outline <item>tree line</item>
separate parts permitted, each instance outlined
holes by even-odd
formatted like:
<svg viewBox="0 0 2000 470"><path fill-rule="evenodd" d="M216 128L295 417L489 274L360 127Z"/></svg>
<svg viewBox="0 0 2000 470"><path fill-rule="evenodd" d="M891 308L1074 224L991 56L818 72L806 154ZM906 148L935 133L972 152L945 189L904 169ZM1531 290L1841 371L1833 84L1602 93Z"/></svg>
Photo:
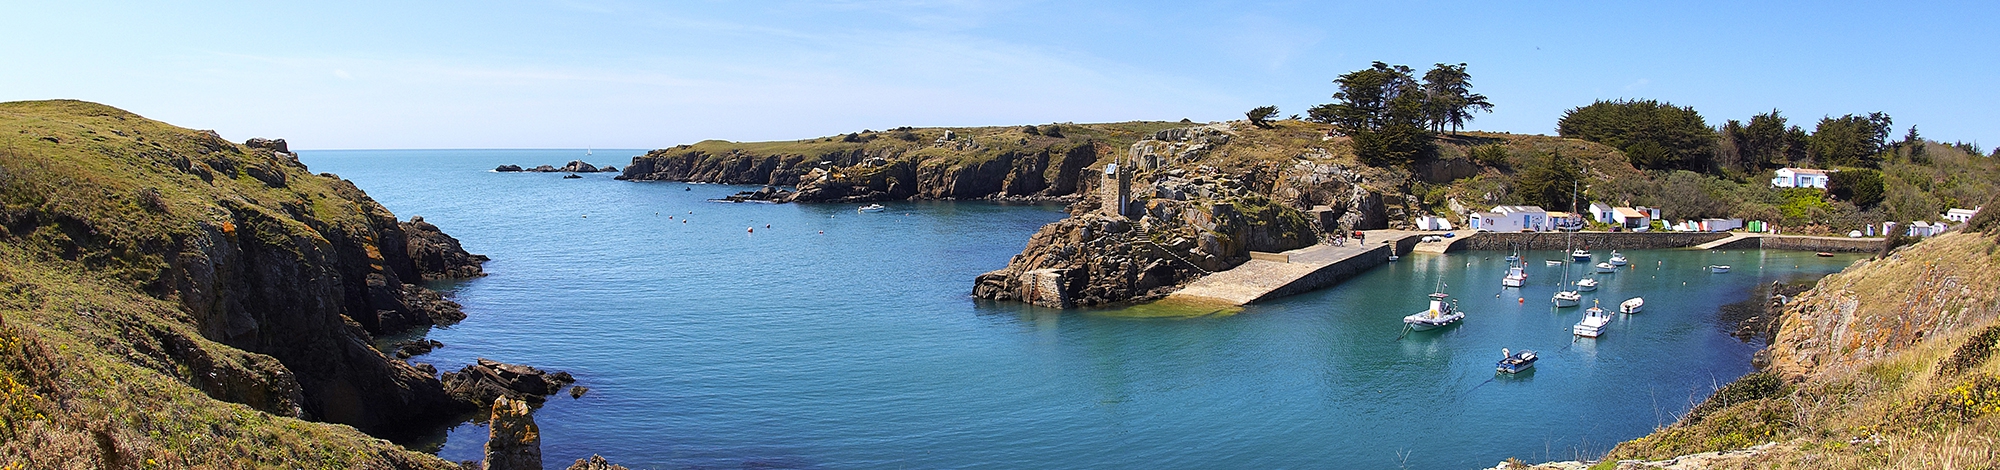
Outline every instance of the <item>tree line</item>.
<svg viewBox="0 0 2000 470"><path fill-rule="evenodd" d="M1332 97L1337 101L1308 108L1308 121L1333 124L1336 131L1351 138L1358 158L1366 164L1377 166L1405 165L1433 155L1435 137L1449 130L1454 133L1474 119L1473 112L1491 112L1493 105L1484 95L1473 93L1467 64L1437 64L1419 79L1414 75L1415 70L1405 65L1391 65L1376 60L1369 68L1341 75L1334 82L1340 90ZM1269 118L1278 114L1275 105L1250 109L1245 115L1254 126L1267 127Z"/></svg>

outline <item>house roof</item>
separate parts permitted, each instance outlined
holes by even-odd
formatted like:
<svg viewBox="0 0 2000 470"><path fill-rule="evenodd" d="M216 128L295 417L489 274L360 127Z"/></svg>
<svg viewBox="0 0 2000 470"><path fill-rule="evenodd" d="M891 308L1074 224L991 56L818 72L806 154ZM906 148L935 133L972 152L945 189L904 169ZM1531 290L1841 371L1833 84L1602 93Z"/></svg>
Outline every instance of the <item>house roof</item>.
<svg viewBox="0 0 2000 470"><path fill-rule="evenodd" d="M1947 214L1956 215L1972 215L1976 213L1976 210L1958 208L1947 209Z"/></svg>
<svg viewBox="0 0 2000 470"><path fill-rule="evenodd" d="M1618 207L1613 210L1618 215L1630 218L1642 218L1648 215L1630 207Z"/></svg>
<svg viewBox="0 0 2000 470"><path fill-rule="evenodd" d="M1518 213L1523 212L1527 213L1548 212L1539 206L1511 205L1504 205L1502 206L1497 206L1492 210L1497 213Z"/></svg>
<svg viewBox="0 0 2000 470"><path fill-rule="evenodd" d="M1826 175L1830 172L1827 170L1812 169L1796 168L1784 168L1784 170L1789 170L1796 174Z"/></svg>

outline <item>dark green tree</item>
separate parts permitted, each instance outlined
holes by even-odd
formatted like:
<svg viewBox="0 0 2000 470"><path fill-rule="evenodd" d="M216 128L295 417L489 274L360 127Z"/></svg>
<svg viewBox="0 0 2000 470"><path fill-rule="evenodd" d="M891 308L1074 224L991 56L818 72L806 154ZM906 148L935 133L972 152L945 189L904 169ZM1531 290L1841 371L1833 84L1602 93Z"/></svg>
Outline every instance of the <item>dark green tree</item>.
<svg viewBox="0 0 2000 470"><path fill-rule="evenodd" d="M1708 169L1716 140L1716 133L1694 109L1654 100L1631 100L1601 101L1570 110L1557 122L1560 136L1599 142L1622 150L1636 167L1643 169L1683 169L1701 171Z"/></svg>
<svg viewBox="0 0 2000 470"><path fill-rule="evenodd" d="M1454 65L1439 63L1424 76L1425 103L1424 108L1425 116L1430 122L1434 131L1442 133L1448 125L1454 134L1467 122L1472 120L1472 111L1492 112L1493 106L1485 96L1471 92L1470 76L1465 63Z"/></svg>
<svg viewBox="0 0 2000 470"><path fill-rule="evenodd" d="M1432 152L1434 135L1426 126L1423 89L1411 75L1412 69L1401 65L1393 66L1377 61L1370 68L1343 74L1335 80L1341 90L1333 96L1338 101L1313 107L1307 111L1313 121L1332 123L1336 129L1352 138L1357 156L1364 163L1374 166L1406 165Z"/></svg>
<svg viewBox="0 0 2000 470"><path fill-rule="evenodd" d="M1886 113L1877 112L1864 116L1850 114L1838 118L1826 117L1819 122L1810 139L1809 148L1810 159L1823 166L1846 166L1876 168L1881 164L1880 156L1890 131L1892 120Z"/></svg>
<svg viewBox="0 0 2000 470"><path fill-rule="evenodd" d="M1789 163L1790 147L1793 143L1789 135L1795 127L1788 128L1786 120L1775 108L1772 112L1754 115L1748 123L1734 132L1727 135L1735 145L1743 163L1743 170L1750 171L1781 167Z"/></svg>
<svg viewBox="0 0 2000 470"><path fill-rule="evenodd" d="M1913 125L1909 128L1908 132L1902 142L1902 146L1908 149L1908 158L1913 162L1928 164L1928 160L1924 142L1918 133L1917 127Z"/></svg>
<svg viewBox="0 0 2000 470"><path fill-rule="evenodd" d="M1582 168L1576 159L1563 157L1558 153L1548 153L1530 163L1516 177L1516 191L1526 203L1553 209L1558 208L1565 210L1571 206L1572 194L1575 184L1582 175Z"/></svg>
<svg viewBox="0 0 2000 470"><path fill-rule="evenodd" d="M1267 128L1271 127L1268 122L1269 118L1278 114L1278 107L1274 106L1263 106L1250 109L1245 115L1252 125L1261 128Z"/></svg>
<svg viewBox="0 0 2000 470"><path fill-rule="evenodd" d="M1864 169L1850 169L1831 173L1828 182L1827 194L1837 199L1847 201L1863 209L1870 208L1881 202L1885 196L1885 185L1882 175L1879 171Z"/></svg>

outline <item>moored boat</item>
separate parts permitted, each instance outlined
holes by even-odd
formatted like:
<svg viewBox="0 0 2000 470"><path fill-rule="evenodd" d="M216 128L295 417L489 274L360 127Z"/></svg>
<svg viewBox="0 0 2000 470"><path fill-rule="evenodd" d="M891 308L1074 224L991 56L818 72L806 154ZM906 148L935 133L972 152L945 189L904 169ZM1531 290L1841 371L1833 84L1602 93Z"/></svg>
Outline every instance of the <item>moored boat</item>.
<svg viewBox="0 0 2000 470"><path fill-rule="evenodd" d="M1584 317L1578 323L1573 326L1572 332L1576 336L1595 338L1600 336L1605 330L1611 319L1610 315L1600 307L1595 305L1585 311Z"/></svg>
<svg viewBox="0 0 2000 470"><path fill-rule="evenodd" d="M1600 282L1593 278L1584 278L1575 282L1576 290L1582 292L1595 291Z"/></svg>
<svg viewBox="0 0 2000 470"><path fill-rule="evenodd" d="M1417 313L1406 316L1403 320L1410 329L1417 331L1424 331L1450 325L1464 318L1464 314L1456 309L1456 299L1449 299L1449 295L1441 291L1442 284L1440 284L1440 290L1429 295L1430 300L1428 309Z"/></svg>
<svg viewBox="0 0 2000 470"><path fill-rule="evenodd" d="M1502 280L1503 287L1523 287L1526 282L1527 276L1523 267L1515 265L1510 267L1507 275Z"/></svg>
<svg viewBox="0 0 2000 470"><path fill-rule="evenodd" d="M1557 308L1574 307L1580 305L1581 295L1578 291L1560 291L1553 295L1552 301Z"/></svg>
<svg viewBox="0 0 2000 470"><path fill-rule="evenodd" d="M1608 263L1614 266L1624 266L1628 264L1628 260L1625 255L1614 250L1608 261Z"/></svg>
<svg viewBox="0 0 2000 470"><path fill-rule="evenodd" d="M1622 313L1631 314L1638 313L1643 309L1644 301L1642 297L1635 297L1625 301L1620 304L1619 308Z"/></svg>
<svg viewBox="0 0 2000 470"><path fill-rule="evenodd" d="M1517 352L1511 352L1503 347L1503 358L1496 365L1496 370L1501 373L1516 374L1531 369L1534 365L1538 358L1535 352L1530 350L1524 350Z"/></svg>
<svg viewBox="0 0 2000 470"><path fill-rule="evenodd" d="M1834 253L1828 252L1823 252L1825 251L1821 252L1817 252L1815 256L1822 257L1832 257Z"/></svg>
<svg viewBox="0 0 2000 470"><path fill-rule="evenodd" d="M1573 260L1579 262L1588 262L1592 260L1592 255L1590 251L1586 249L1579 248L1572 251L1570 255Z"/></svg>
<svg viewBox="0 0 2000 470"><path fill-rule="evenodd" d="M879 204L869 204L864 206L857 208L857 212L880 212L885 211L886 207Z"/></svg>
<svg viewBox="0 0 2000 470"><path fill-rule="evenodd" d="M1566 262L1561 260L1556 260L1550 259L1552 260L1545 260L1545 265L1550 266L1560 266Z"/></svg>
<svg viewBox="0 0 2000 470"><path fill-rule="evenodd" d="M1725 265L1711 265L1707 268L1713 273L1725 273L1730 272L1731 266Z"/></svg>
<svg viewBox="0 0 2000 470"><path fill-rule="evenodd" d="M1599 273L1615 273L1617 269L1616 267L1607 262L1599 263L1595 266L1595 271Z"/></svg>

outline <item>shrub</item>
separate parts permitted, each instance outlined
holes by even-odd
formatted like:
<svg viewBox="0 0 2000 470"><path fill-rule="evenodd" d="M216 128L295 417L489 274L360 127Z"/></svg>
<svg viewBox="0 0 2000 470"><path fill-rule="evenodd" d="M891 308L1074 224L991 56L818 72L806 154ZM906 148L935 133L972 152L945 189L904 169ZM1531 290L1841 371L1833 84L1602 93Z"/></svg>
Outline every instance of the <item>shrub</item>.
<svg viewBox="0 0 2000 470"><path fill-rule="evenodd" d="M1862 208L1872 207L1883 200L1885 191L1881 172L1867 169L1852 169L1830 173L1829 177L1828 194L1840 199L1849 201Z"/></svg>
<svg viewBox="0 0 2000 470"><path fill-rule="evenodd" d="M1643 169L1683 169L1700 171L1706 169L1716 141L1716 134L1693 108L1652 100L1621 100L1617 101L1598 101L1590 105L1571 109L1558 121L1558 131L1561 136L1602 143L1623 150L1634 166Z"/></svg>

